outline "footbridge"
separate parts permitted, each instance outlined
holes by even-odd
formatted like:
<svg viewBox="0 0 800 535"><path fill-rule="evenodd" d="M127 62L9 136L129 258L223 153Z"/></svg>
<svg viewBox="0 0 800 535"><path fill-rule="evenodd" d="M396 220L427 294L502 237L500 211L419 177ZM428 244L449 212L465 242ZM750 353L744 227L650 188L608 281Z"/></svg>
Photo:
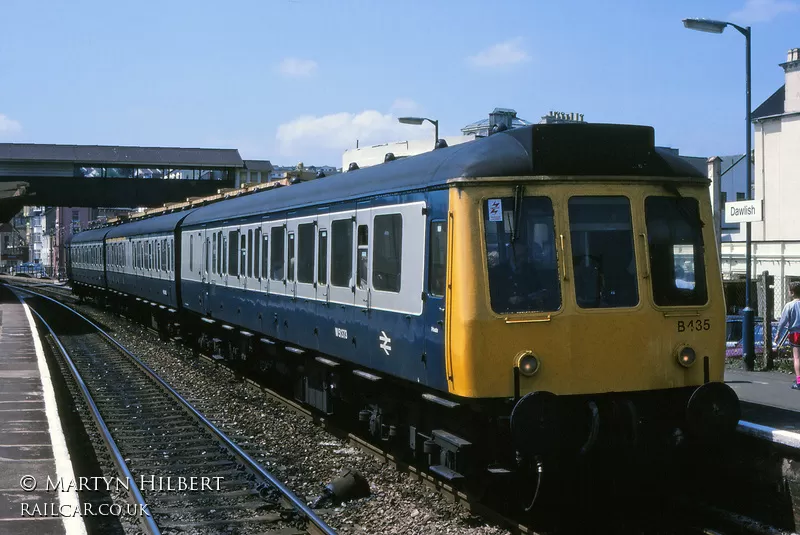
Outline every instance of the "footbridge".
<svg viewBox="0 0 800 535"><path fill-rule="evenodd" d="M121 207L154 207L191 198L216 194L219 190L238 187L240 176L248 177L248 166L235 149L166 148L160 147L103 146L0 143L0 222L7 222L24 206ZM266 176L271 168L268 162L254 162L253 167Z"/></svg>

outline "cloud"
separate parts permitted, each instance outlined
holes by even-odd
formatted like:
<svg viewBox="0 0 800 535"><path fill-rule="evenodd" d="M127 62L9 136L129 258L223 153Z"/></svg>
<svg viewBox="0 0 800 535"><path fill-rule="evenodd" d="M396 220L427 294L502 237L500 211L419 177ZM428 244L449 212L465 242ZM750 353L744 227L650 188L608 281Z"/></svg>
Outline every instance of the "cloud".
<svg viewBox="0 0 800 535"><path fill-rule="evenodd" d="M365 110L358 113L344 112L320 116L307 115L299 117L278 127L276 136L281 154L285 156L294 156L323 151L337 151L341 154L346 149L355 148L357 139L360 147L400 140L422 139L433 134L433 126L426 122L423 126L402 125L392 113L385 114L375 110Z"/></svg>
<svg viewBox="0 0 800 535"><path fill-rule="evenodd" d="M393 103L391 107L391 111L414 111L420 108L415 101L407 98L397 98Z"/></svg>
<svg viewBox="0 0 800 535"><path fill-rule="evenodd" d="M22 130L21 124L17 121L10 118L3 114L0 114L0 136L11 135L18 133Z"/></svg>
<svg viewBox="0 0 800 535"><path fill-rule="evenodd" d="M493 45L483 50L477 54L467 58L468 63L477 68L489 68L500 67L517 64L530 60L528 53L522 47L522 37L518 37L507 41Z"/></svg>
<svg viewBox="0 0 800 535"><path fill-rule="evenodd" d="M785 0L746 0L744 7L740 10L735 12L730 15L731 19L745 23L754 23L770 21L781 13L798 11L800 8L797 3Z"/></svg>
<svg viewBox="0 0 800 535"><path fill-rule="evenodd" d="M285 76L292 77L304 77L311 76L316 70L318 66L316 62L308 59L292 58L286 58L279 64L279 72Z"/></svg>

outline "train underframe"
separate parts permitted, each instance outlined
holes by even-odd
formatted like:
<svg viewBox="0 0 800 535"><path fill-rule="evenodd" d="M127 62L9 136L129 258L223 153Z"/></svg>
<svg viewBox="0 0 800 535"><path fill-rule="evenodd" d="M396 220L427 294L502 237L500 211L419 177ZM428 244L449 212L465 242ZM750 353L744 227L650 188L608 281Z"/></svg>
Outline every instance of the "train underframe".
<svg viewBox="0 0 800 535"><path fill-rule="evenodd" d="M370 373L342 361L210 319L119 294L79 287L78 295L89 296L158 332L162 340L179 339L196 353L229 362L233 368L256 376L269 387L323 414L352 431L377 442L400 459L423 463L443 481L472 493L505 495L509 500L509 489L527 489L527 493L514 490L512 499L530 511L537 499L546 509L547 497L576 493L579 487L592 494L598 482L615 481L631 489L630 475L658 473L680 478L680 470L693 470L731 435L739 418L738 400L728 385L710 382L700 386L651 391L570 396L559 396L545 392L533 392L518 399L446 400L439 392L422 390L416 384Z"/></svg>

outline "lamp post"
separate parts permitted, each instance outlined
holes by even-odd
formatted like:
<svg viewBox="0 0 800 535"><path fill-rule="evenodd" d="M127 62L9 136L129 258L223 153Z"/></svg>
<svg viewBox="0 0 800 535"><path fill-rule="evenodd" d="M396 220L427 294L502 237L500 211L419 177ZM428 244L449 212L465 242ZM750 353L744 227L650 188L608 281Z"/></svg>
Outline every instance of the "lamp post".
<svg viewBox="0 0 800 535"><path fill-rule="evenodd" d="M746 176L746 200L752 200L752 173L751 150L751 28L739 26L729 22L706 19L683 19L684 26L689 29L711 33L722 33L726 26L731 26L744 35L746 42ZM751 306L751 224L748 220L746 224L746 247L745 251L746 263L745 298L745 307L743 311L743 358L747 370L752 371L755 358L754 335L754 312Z"/></svg>
<svg viewBox="0 0 800 535"><path fill-rule="evenodd" d="M435 129L435 141L434 148L435 150L439 142L438 131L438 120L428 119L430 118L412 117L401 117L397 119L401 124L422 125L424 121L429 121L434 125Z"/></svg>

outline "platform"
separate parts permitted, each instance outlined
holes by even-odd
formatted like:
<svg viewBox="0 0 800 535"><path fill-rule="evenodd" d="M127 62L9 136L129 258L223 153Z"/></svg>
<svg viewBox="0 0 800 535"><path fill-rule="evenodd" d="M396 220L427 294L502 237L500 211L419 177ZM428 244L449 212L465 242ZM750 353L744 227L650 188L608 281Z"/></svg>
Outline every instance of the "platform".
<svg viewBox="0 0 800 535"><path fill-rule="evenodd" d="M33 332L35 326L30 313L7 287L0 284L0 534L85 534L86 530L81 516L73 514L80 505L76 491L58 492L46 489L48 476L52 482L75 480L69 455L59 417L53 388L41 344ZM33 483L35 477L36 490L26 491Z"/></svg>
<svg viewBox="0 0 800 535"><path fill-rule="evenodd" d="M732 370L728 369L725 373L725 380L735 391L742 402L742 419L758 424L788 431L800 432L800 391L792 390L791 385L796 380L793 374L774 372L749 372L742 370Z"/></svg>

